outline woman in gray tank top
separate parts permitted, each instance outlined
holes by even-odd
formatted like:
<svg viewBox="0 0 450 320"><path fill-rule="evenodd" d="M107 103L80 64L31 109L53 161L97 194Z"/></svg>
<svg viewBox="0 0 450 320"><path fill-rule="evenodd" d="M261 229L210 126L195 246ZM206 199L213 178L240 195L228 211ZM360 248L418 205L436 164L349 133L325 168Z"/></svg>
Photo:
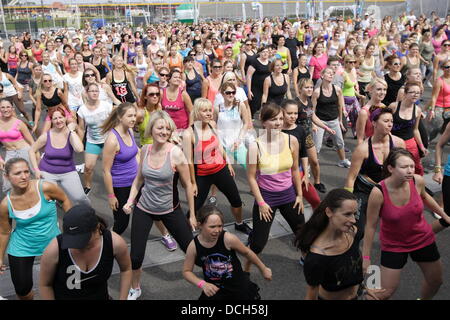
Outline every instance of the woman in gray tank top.
<svg viewBox="0 0 450 320"><path fill-rule="evenodd" d="M130 214L133 210L133 215L131 231L131 255L133 275L132 286L129 293L128 300L136 300L141 294L140 284L141 268L144 259L147 239L154 220L163 222L184 253L193 238L192 230L198 225L194 214L190 214L189 223L181 209L178 194L177 183L179 175L186 192L190 213L195 213L194 198L188 163L181 149L170 142L171 135L176 129L174 122L165 111L154 111L145 132L146 137L151 135L153 139L153 144L144 146L141 151L141 158L137 175L133 183L127 203L123 208L125 213ZM141 195L134 207L135 199L139 190L144 183Z"/></svg>

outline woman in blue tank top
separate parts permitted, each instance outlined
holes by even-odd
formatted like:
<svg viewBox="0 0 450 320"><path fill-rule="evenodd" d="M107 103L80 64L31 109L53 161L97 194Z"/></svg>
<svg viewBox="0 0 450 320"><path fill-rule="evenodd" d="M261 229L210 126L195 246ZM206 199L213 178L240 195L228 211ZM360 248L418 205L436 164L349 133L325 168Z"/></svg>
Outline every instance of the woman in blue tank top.
<svg viewBox="0 0 450 320"><path fill-rule="evenodd" d="M37 180L31 180L31 174L29 166L25 159L18 158L12 158L5 165L5 176L11 183L12 189L2 201L0 205L0 272L5 271L4 255L7 250L12 281L18 298L22 300L32 300L34 295L32 290L33 286L32 271L35 257L42 255L49 242L60 233L58 226L56 201L60 201L65 212L70 209L71 203L64 191L54 184ZM16 223L15 229L12 231L12 218Z"/></svg>
<svg viewBox="0 0 450 320"><path fill-rule="evenodd" d="M85 193L79 176L76 170L73 155L74 157L74 151L81 154L84 150L84 146L80 138L76 132L76 124L72 122L67 125L67 118L65 115L65 109L59 106L49 112L48 116L51 120L52 126L50 130L43 134L34 142L29 151L30 163L34 169L36 177L41 178L45 181L51 182L59 185L66 193L73 204L83 203L89 205L90 201ZM45 147L43 158L38 161L37 152Z"/></svg>
<svg viewBox="0 0 450 320"><path fill-rule="evenodd" d="M102 133L107 136L103 152L103 175L105 186L108 196L109 207L113 210L114 222L113 231L120 235L125 231L129 223L129 215L125 214L122 209L128 199L133 181L137 174L138 164L138 155L139 149L134 139L134 135L132 129L136 122L136 116L137 110L134 104L128 103L123 103L113 110L102 126ZM108 131L111 134L107 135Z"/></svg>

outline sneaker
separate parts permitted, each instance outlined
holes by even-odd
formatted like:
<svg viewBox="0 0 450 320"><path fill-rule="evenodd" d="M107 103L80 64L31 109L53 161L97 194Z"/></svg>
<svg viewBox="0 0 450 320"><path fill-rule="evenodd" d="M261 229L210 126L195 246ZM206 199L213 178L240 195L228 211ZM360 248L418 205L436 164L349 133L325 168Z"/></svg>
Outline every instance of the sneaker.
<svg viewBox="0 0 450 320"><path fill-rule="evenodd" d="M237 224L237 223L234 224L235 230L242 232L248 235L251 233L252 229L244 220L241 224Z"/></svg>
<svg viewBox="0 0 450 320"><path fill-rule="evenodd" d="M1 296L0 295L0 300L8 300L8 299Z"/></svg>
<svg viewBox="0 0 450 320"><path fill-rule="evenodd" d="M339 162L338 162L337 166L341 167L342 168L350 168L351 164L351 162L347 159L345 159L343 160Z"/></svg>
<svg viewBox="0 0 450 320"><path fill-rule="evenodd" d="M161 240L161 241L167 249L169 251L175 251L177 248L177 244L170 234L166 235L168 236L163 236Z"/></svg>
<svg viewBox="0 0 450 320"><path fill-rule="evenodd" d="M85 187L84 188L84 193L87 195L89 195L91 191L91 188Z"/></svg>
<svg viewBox="0 0 450 320"><path fill-rule="evenodd" d="M83 172L84 174L84 170L85 164L83 163L84 164L76 165L76 170L77 172L82 174Z"/></svg>
<svg viewBox="0 0 450 320"><path fill-rule="evenodd" d="M141 296L142 292L140 288L135 289L131 288L130 287L129 293L127 299L128 300L136 300Z"/></svg>
<svg viewBox="0 0 450 320"><path fill-rule="evenodd" d="M327 190L324 184L320 183L318 184L314 184L315 189L319 192L324 193L328 192L327 191Z"/></svg>
<svg viewBox="0 0 450 320"><path fill-rule="evenodd" d="M208 200L208 204L211 205L216 206L217 202L217 200L215 196L211 196Z"/></svg>
<svg viewBox="0 0 450 320"><path fill-rule="evenodd" d="M433 86L429 80L425 82L425 85L430 88L434 87Z"/></svg>
<svg viewBox="0 0 450 320"><path fill-rule="evenodd" d="M440 216L434 212L433 213L434 218L439 220L440 218L441 220L441 216Z"/></svg>

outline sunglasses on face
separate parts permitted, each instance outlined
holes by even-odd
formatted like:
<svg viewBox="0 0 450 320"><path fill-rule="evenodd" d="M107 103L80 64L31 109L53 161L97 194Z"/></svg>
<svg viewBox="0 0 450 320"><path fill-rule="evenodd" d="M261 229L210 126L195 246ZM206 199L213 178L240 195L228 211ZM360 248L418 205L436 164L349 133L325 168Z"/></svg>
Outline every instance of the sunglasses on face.
<svg viewBox="0 0 450 320"><path fill-rule="evenodd" d="M446 43L441 46L447 47L450 46L450 43Z"/></svg>
<svg viewBox="0 0 450 320"><path fill-rule="evenodd" d="M46 79L42 81L45 83L50 83L53 81L50 79Z"/></svg>
<svg viewBox="0 0 450 320"><path fill-rule="evenodd" d="M393 63L393 66L400 66L400 63Z"/></svg>
<svg viewBox="0 0 450 320"><path fill-rule="evenodd" d="M160 92L150 92L152 93L148 93L147 96L152 97L159 97L160 96Z"/></svg>
<svg viewBox="0 0 450 320"><path fill-rule="evenodd" d="M160 77L167 77L170 75L168 74L160 74Z"/></svg>
<svg viewBox="0 0 450 320"><path fill-rule="evenodd" d="M355 64L357 62L355 61L347 61L347 63L351 64Z"/></svg>
<svg viewBox="0 0 450 320"><path fill-rule="evenodd" d="M236 91L225 91L224 94L227 95L235 95L236 93Z"/></svg>
<svg viewBox="0 0 450 320"><path fill-rule="evenodd" d="M450 69L450 65L447 65L442 67L444 70L449 70Z"/></svg>
<svg viewBox="0 0 450 320"><path fill-rule="evenodd" d="M91 77L95 77L95 74L85 74L84 77L87 78Z"/></svg>
<svg viewBox="0 0 450 320"><path fill-rule="evenodd" d="M218 65L212 67L215 69L219 69L223 67L221 66L216 66Z"/></svg>

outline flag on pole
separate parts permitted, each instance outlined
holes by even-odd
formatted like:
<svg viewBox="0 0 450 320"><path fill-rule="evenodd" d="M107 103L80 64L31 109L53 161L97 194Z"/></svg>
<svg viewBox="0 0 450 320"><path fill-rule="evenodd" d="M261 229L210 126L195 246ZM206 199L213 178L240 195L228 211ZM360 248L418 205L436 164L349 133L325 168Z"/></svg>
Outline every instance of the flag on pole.
<svg viewBox="0 0 450 320"><path fill-rule="evenodd" d="M243 21L244 23L247 19L246 14L246 10L245 3L242 3L242 13Z"/></svg>
<svg viewBox="0 0 450 320"><path fill-rule="evenodd" d="M296 14L297 19L299 17L300 5L300 4L297 0L296 5L296 6L295 10Z"/></svg>
<svg viewBox="0 0 450 320"><path fill-rule="evenodd" d="M286 1L283 1L283 16L286 17L287 15L287 6Z"/></svg>

